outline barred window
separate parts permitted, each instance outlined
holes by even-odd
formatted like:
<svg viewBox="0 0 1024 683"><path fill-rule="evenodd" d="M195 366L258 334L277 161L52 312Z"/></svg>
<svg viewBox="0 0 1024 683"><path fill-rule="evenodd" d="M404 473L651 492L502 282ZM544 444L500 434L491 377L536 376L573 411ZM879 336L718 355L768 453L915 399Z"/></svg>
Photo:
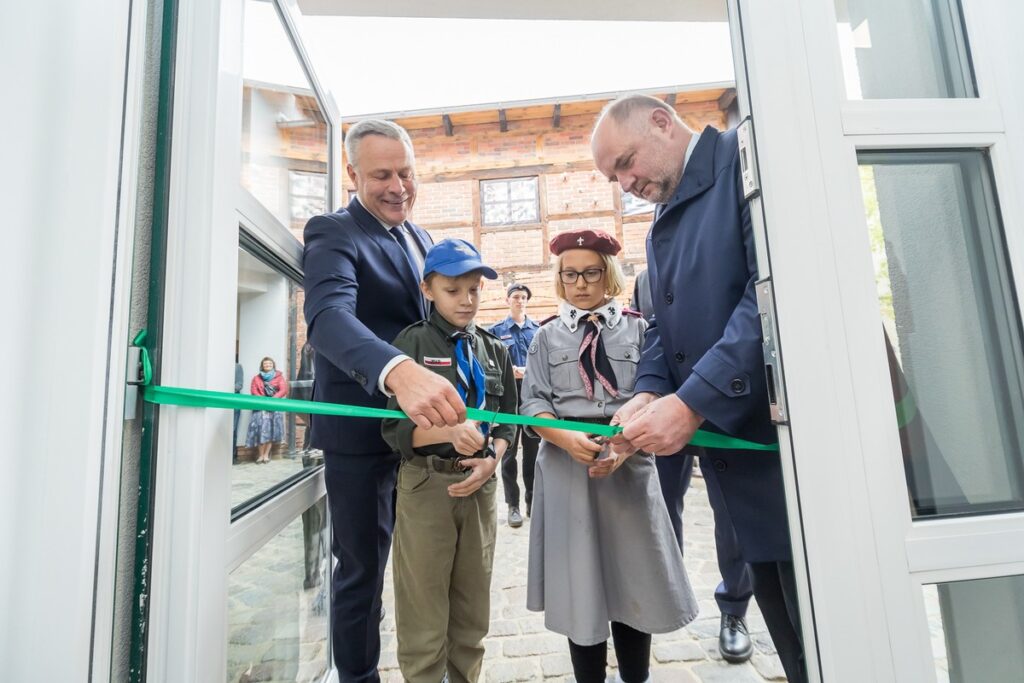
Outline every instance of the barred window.
<svg viewBox="0 0 1024 683"><path fill-rule="evenodd" d="M482 225L489 226L539 223L539 208L538 177L480 181L481 213Z"/></svg>

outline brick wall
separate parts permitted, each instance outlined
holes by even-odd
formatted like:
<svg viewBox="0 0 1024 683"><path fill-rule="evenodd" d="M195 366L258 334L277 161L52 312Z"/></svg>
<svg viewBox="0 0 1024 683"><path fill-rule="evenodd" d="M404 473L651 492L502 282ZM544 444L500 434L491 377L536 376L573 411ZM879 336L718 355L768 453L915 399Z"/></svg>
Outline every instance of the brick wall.
<svg viewBox="0 0 1024 683"><path fill-rule="evenodd" d="M618 184L609 183L592 164L589 141L596 114L561 117L559 128L554 128L550 117L508 122L508 132L500 132L496 111L492 122L456 125L450 137L442 126L411 129L420 184L412 220L429 231L436 240L453 236L473 242L480 248L486 262L500 272L501 280L485 285L478 321L486 325L507 316L504 292L508 282L523 281L534 293L528 309L532 318L543 319L556 311L551 257L546 246L550 238L561 231L587 227L606 230L616 236L625 246L620 257L627 283L626 301L631 293L635 274L645 267L645 238L653 214L621 216ZM540 223L524 226L481 226L479 180L538 176ZM677 103L676 108L687 125L698 130L709 124L723 130L726 126L725 113L715 102ZM346 177L345 189L352 189Z"/></svg>

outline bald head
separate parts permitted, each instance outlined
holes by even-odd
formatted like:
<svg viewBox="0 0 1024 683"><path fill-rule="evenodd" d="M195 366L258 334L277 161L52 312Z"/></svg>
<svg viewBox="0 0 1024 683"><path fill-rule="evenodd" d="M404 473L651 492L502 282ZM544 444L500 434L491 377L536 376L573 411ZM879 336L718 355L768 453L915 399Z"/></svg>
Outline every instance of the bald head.
<svg viewBox="0 0 1024 683"><path fill-rule="evenodd" d="M660 110L673 119L680 125L684 125L675 110L662 100L646 94L633 94L620 97L606 105L602 110L595 124L594 135L607 118L622 126L627 124L633 126L644 123L652 110Z"/></svg>
<svg viewBox="0 0 1024 683"><path fill-rule="evenodd" d="M612 182L618 182L623 191L653 203L664 203L670 199L681 178L686 149L692 134L674 110L664 102L648 95L635 94L621 97L605 106L598 118L591 139L591 144L595 165Z"/></svg>

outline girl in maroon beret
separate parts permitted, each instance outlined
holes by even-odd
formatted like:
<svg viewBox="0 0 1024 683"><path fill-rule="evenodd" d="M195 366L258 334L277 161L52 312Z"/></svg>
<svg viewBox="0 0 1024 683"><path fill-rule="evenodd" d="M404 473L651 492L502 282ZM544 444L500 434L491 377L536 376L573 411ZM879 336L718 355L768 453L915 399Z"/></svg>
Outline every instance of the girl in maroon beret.
<svg viewBox="0 0 1024 683"><path fill-rule="evenodd" d="M576 680L580 683L605 682L609 633L613 638L621 682L638 683L649 680L651 634L675 631L696 617L697 608L661 492L653 458L639 454L618 459L599 439L580 432L535 427L542 440L536 464L530 543L527 608L544 612L548 629L567 636ZM558 234L549 245L557 258L555 290L561 301L558 315L546 320L530 345L522 388L521 414L609 424L616 410L631 398L647 323L638 314L624 309L616 299L624 290L624 278L615 256L622 249L615 238L601 230L580 230Z"/></svg>

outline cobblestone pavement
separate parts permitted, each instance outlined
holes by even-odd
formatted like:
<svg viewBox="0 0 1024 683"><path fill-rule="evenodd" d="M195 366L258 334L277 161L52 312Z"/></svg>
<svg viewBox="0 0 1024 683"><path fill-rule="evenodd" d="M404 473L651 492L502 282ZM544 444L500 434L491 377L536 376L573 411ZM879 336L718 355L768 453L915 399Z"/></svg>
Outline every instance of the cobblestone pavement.
<svg viewBox="0 0 1024 683"><path fill-rule="evenodd" d="M747 620L756 646L751 662L734 666L722 661L717 648L720 615L713 597L714 588L720 580L715 557L712 513L708 504L703 481L696 470L686 500L684 528L686 566L695 592L700 602L700 614L694 622L679 631L654 636L652 651L652 680L656 683L760 683L786 680L756 603L752 600ZM517 530L506 525L507 507L499 503L499 525L492 598L491 631L485 642L487 652L482 679L488 683L523 681L567 682L574 681L565 638L544 629L543 615L525 609L529 519ZM384 601L387 615L382 625L381 677L387 683L401 683L402 679L397 666L392 581L390 567L385 583ZM609 646L609 680L614 680L614 651Z"/></svg>

